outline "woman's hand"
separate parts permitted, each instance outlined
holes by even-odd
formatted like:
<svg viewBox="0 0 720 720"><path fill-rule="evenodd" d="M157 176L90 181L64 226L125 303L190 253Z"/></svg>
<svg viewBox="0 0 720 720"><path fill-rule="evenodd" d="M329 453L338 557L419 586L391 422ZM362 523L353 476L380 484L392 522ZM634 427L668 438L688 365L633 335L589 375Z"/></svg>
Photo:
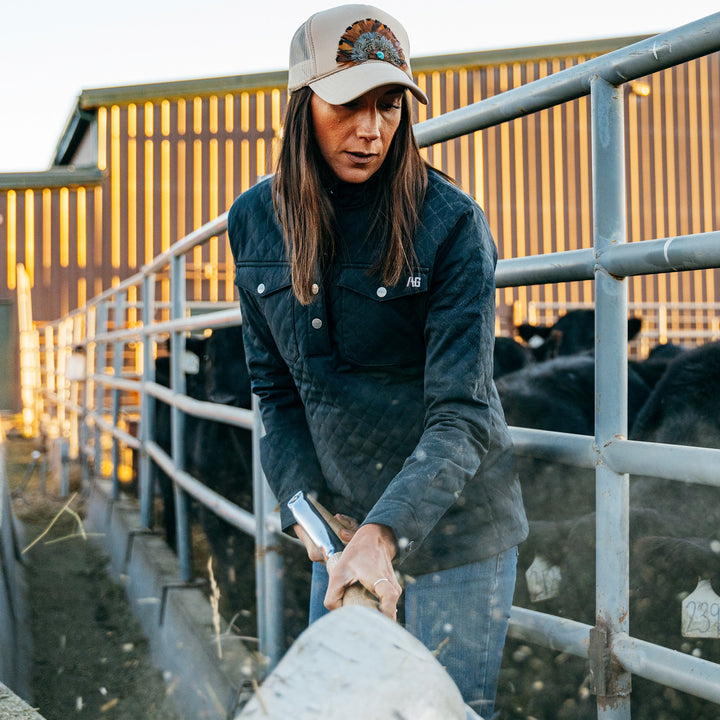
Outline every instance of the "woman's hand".
<svg viewBox="0 0 720 720"><path fill-rule="evenodd" d="M299 524L295 524L293 527L294 532L304 545L309 559L314 562L324 562L325 559L320 549L316 546L308 535Z"/></svg>
<svg viewBox="0 0 720 720"><path fill-rule="evenodd" d="M333 515L341 527L338 531L338 534L341 540L346 544L350 542L359 527L359 523L352 517L340 513Z"/></svg>
<svg viewBox="0 0 720 720"><path fill-rule="evenodd" d="M342 606L346 588L358 582L379 599L379 610L395 621L397 613L397 606L402 590L395 576L392 560L396 553L396 542L393 531L387 526L375 524L366 524L354 531L338 562L330 574L329 584L324 603L328 609L333 610Z"/></svg>
<svg viewBox="0 0 720 720"><path fill-rule="evenodd" d="M343 514L336 514L334 517L337 522L336 531L342 541L347 544L353 537L359 526L358 522L355 519ZM324 562L324 558L322 553L298 523L293 526L294 532L304 545L309 558L312 562Z"/></svg>

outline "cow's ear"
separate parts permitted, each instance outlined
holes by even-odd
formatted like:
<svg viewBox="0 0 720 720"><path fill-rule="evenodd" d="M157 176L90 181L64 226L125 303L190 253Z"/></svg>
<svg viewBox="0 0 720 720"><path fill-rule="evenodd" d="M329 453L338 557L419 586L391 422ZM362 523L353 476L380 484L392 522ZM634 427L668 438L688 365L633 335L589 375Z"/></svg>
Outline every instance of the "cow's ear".
<svg viewBox="0 0 720 720"><path fill-rule="evenodd" d="M633 338L637 336L641 329L642 325L642 318L628 318L628 340L632 340Z"/></svg>

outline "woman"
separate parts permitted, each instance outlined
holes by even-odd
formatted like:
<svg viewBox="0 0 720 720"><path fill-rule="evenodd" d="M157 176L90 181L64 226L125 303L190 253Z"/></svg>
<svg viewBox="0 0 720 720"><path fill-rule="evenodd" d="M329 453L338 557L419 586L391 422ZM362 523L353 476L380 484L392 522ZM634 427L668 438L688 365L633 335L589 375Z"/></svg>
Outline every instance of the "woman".
<svg viewBox="0 0 720 720"><path fill-rule="evenodd" d="M421 159L412 131L408 91L424 104L428 100L411 76L407 35L395 18L371 6L347 5L315 14L296 32L290 48L289 97L282 148L275 176L238 197L230 212L228 225L244 321L244 335L253 391L259 396L266 433L261 446L262 465L280 505L283 528L299 535L314 562L310 620L341 605L345 589L357 581L377 596L381 611L393 619L402 590L395 569L406 576L405 623L432 651L442 645L439 657L471 705L485 717L491 716L515 579L516 546L528 532L518 480L513 469L511 441L492 379L496 250L485 217L476 203ZM298 490L313 494L347 524L346 549L329 579L318 549L294 522L286 503Z"/></svg>

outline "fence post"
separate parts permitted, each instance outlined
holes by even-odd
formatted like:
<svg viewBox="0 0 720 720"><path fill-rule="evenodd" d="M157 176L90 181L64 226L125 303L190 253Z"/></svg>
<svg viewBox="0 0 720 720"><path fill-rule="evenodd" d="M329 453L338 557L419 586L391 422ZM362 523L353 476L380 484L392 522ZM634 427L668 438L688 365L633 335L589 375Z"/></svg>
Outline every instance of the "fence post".
<svg viewBox="0 0 720 720"><path fill-rule="evenodd" d="M95 415L96 419L94 425L94 466L96 478L102 477L102 432L98 421L104 413L105 395L105 384L101 377L105 372L107 349L107 342L95 342L95 361L93 371L95 378ZM108 309L106 300L97 305L96 328L96 334L101 335L107 332L108 320Z"/></svg>
<svg viewBox="0 0 720 720"><path fill-rule="evenodd" d="M271 671L278 663L283 653L283 620L282 605L283 597L282 574L282 557L278 548L279 541L268 527L267 516L277 503L269 487L260 463L259 441L264 432L257 396L252 395L252 407L254 415L254 424L252 437L253 457L253 500L255 520L257 619L260 654L265 658L267 672Z"/></svg>
<svg viewBox="0 0 720 720"><path fill-rule="evenodd" d="M144 528L151 528L153 524L152 513L154 486L152 480L152 461L147 451L147 443L153 438L155 430L154 423L155 398L146 392L145 383L155 381L155 370L153 352L154 337L146 331L143 336L143 361L141 402L140 441L139 482L141 521ZM155 275L144 275L142 285L143 300L142 313L142 325L145 330L151 326L154 320Z"/></svg>
<svg viewBox="0 0 720 720"><path fill-rule="evenodd" d="M118 499L120 494L119 481L119 469L120 459L118 438L113 435L112 442L112 496L114 500ZM126 303L126 292L118 292L114 304L114 316L113 327L115 331L120 330L125 325L124 318ZM124 341L120 339L113 342L113 376L117 379L121 377L124 364ZM112 426L117 429L120 413L120 391L116 386L111 389Z"/></svg>
<svg viewBox="0 0 720 720"><path fill-rule="evenodd" d="M595 441L598 451L615 437L627 435L627 331L628 301L627 280L610 275L602 266L602 254L612 246L626 242L626 233L623 106L623 86L616 87L596 76L591 87L594 243L596 256L595 285L596 296ZM596 468L596 624L590 638L590 667L598 700L598 719L603 720L627 720L630 716L630 676L611 655L610 649L614 633L628 633L629 597L629 482L627 474L616 473L599 461Z"/></svg>
<svg viewBox="0 0 720 720"><path fill-rule="evenodd" d="M181 577L184 582L189 582L192 578L192 554L189 511L189 499L187 493L173 481L175 503L177 534L177 548ZM185 318L186 296L185 255L172 257L170 265L171 287L171 319ZM173 331L171 335L170 350L170 386L174 394L185 394L185 375L183 370L185 350L185 340L184 331ZM171 408L172 457L177 470L185 470L185 414L174 404Z"/></svg>
<svg viewBox="0 0 720 720"><path fill-rule="evenodd" d="M56 392L58 437L63 438L66 434L66 422L68 410L63 401L69 400L69 385L66 374L67 353L68 341L68 321L64 319L58 323L56 342Z"/></svg>
<svg viewBox="0 0 720 720"><path fill-rule="evenodd" d="M70 387L71 400L73 407L71 417L71 458L80 460L80 438L81 422L83 416L86 356L84 347L85 325L84 319L86 311L80 311L73 316L70 375L71 382Z"/></svg>
<svg viewBox="0 0 720 720"><path fill-rule="evenodd" d="M79 433L80 456L81 462L81 480L83 491L89 491L90 475L89 459L87 454L89 450L89 438L88 415L91 409L93 384L89 377L91 373L90 368L94 365L95 352L94 343L96 310L94 306L86 306L85 315L85 336L84 340L85 362L85 370L82 395L82 408L83 408Z"/></svg>

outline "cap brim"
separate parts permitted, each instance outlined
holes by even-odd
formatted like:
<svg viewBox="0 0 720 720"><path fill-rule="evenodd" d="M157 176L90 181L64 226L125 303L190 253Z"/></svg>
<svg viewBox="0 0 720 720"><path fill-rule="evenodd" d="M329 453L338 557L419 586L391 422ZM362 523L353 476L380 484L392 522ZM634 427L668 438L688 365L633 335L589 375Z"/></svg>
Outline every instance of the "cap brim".
<svg viewBox="0 0 720 720"><path fill-rule="evenodd" d="M378 87L386 85L399 85L408 88L420 103L427 104L428 99L424 92L420 89L404 71L386 61L370 60L361 64L352 66L338 71L307 84L322 99L330 104L337 105L345 104Z"/></svg>

